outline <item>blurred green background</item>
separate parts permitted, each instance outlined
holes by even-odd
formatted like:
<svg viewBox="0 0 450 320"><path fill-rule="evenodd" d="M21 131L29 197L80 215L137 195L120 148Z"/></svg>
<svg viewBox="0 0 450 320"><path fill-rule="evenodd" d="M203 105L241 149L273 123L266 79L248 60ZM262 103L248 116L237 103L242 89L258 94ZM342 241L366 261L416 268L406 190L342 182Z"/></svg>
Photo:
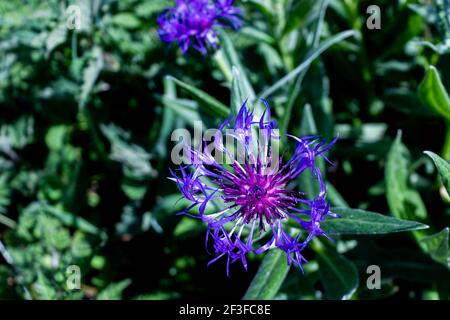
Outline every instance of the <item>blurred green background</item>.
<svg viewBox="0 0 450 320"><path fill-rule="evenodd" d="M345 274L345 284L331 277L330 265L323 264L311 248L304 252L309 261L304 274L292 267L275 299L320 299L350 297L354 299L449 299L450 291L448 238L450 221L450 199L430 158L422 152L428 149L450 161L450 105L447 93L450 89L450 1L444 0L331 1L320 27L321 1L312 0L251 0L234 2L244 10L244 27L221 35L221 50L204 58L194 50L183 56L177 46L160 43L155 20L164 8L174 5L170 0L0 0L0 253L0 299L199 299L242 298L262 259L251 255L248 273L236 264L227 279L224 260L207 267L210 258L204 249L204 226L195 220L174 215L186 207L174 183L167 179L172 146L170 135L175 128L191 128L194 120L203 120L205 128L216 127L220 120L196 94L173 80L169 75L214 97L228 107L234 65L252 92L262 92L302 63L319 44L346 30L355 30L355 35L330 46L308 69L267 97L282 130L297 135L317 133L329 140L339 133L340 139L328 156L335 164L326 170L332 205L365 209L430 224L430 230L384 236L335 237L335 242L326 242L330 260ZM381 266L382 290L367 290L367 265ZM377 4L381 10L381 29L367 28L368 6ZM70 290L67 285L70 265L78 265L81 275L81 290ZM80 28L73 28L75 19L69 5L76 5L81 13ZM438 233L424 245L423 238Z"/></svg>

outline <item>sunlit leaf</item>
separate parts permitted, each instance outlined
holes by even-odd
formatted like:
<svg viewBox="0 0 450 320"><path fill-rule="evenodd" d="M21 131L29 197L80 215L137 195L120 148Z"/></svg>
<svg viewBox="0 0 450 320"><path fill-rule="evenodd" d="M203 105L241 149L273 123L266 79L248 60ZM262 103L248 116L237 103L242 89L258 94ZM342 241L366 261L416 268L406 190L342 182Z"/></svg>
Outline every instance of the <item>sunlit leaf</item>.
<svg viewBox="0 0 450 320"><path fill-rule="evenodd" d="M264 300L271 299L276 295L284 280L289 270L286 259L286 254L280 250L272 250L266 254L256 274L243 298L245 300Z"/></svg>
<svg viewBox="0 0 450 320"><path fill-rule="evenodd" d="M168 75L168 79L172 80L179 86L187 92L194 98L197 99L200 106L206 112L210 114L210 115L222 117L227 117L229 113L229 109L223 104L215 98L203 91L177 79Z"/></svg>
<svg viewBox="0 0 450 320"><path fill-rule="evenodd" d="M294 79L304 70L310 66L310 64L326 50L333 45L342 41L348 38L356 35L356 32L352 30L347 30L349 31L344 31L329 38L322 43L310 54L306 60L305 60L294 69L272 85L256 96L266 98L275 92Z"/></svg>
<svg viewBox="0 0 450 320"><path fill-rule="evenodd" d="M424 78L419 86L419 96L422 102L431 109L445 118L450 120L450 99L437 70L434 66L430 66L426 73Z"/></svg>
<svg viewBox="0 0 450 320"><path fill-rule="evenodd" d="M124 13L126 12L115 15L112 19L112 22L117 25L124 28L131 29L135 29L139 27L141 23L141 22L136 16L131 13Z"/></svg>
<svg viewBox="0 0 450 320"><path fill-rule="evenodd" d="M424 153L428 155L433 161L437 168L443 183L447 190L447 192L450 192L450 164L436 154L430 151L425 151Z"/></svg>
<svg viewBox="0 0 450 320"><path fill-rule="evenodd" d="M329 218L321 224L321 228L328 234L332 235L334 234L338 235L351 234L355 235L362 234L384 234L417 230L426 229L428 226L418 222L406 220L403 220L373 212L358 209L344 208L332 208L331 211L340 215L340 218Z"/></svg>
<svg viewBox="0 0 450 320"><path fill-rule="evenodd" d="M231 112L236 115L238 114L239 110L243 104L246 99L248 98L245 93L245 90L242 85L242 80L239 71L236 67L233 67L232 73L233 75L231 91Z"/></svg>
<svg viewBox="0 0 450 320"><path fill-rule="evenodd" d="M426 219L427 213L425 206L418 192L409 186L409 177L410 155L408 150L401 140L401 132L399 132L387 156L385 175L386 183L386 193L389 206L391 212L396 218L413 220L418 219L422 221Z"/></svg>
<svg viewBox="0 0 450 320"><path fill-rule="evenodd" d="M92 58L83 73L83 84L81 88L81 93L79 103L80 108L84 108L93 89L98 77L104 66L103 55L102 49L98 47L95 47L92 52Z"/></svg>
<svg viewBox="0 0 450 320"><path fill-rule="evenodd" d="M97 299L98 300L117 300L122 298L123 296L123 291L132 283L131 279L126 279L119 282L113 283L109 285L98 294Z"/></svg>
<svg viewBox="0 0 450 320"><path fill-rule="evenodd" d="M427 252L432 258L434 260L442 264L450 269L450 262L449 239L449 228L447 227L438 233L431 235L421 239L421 243L425 246Z"/></svg>

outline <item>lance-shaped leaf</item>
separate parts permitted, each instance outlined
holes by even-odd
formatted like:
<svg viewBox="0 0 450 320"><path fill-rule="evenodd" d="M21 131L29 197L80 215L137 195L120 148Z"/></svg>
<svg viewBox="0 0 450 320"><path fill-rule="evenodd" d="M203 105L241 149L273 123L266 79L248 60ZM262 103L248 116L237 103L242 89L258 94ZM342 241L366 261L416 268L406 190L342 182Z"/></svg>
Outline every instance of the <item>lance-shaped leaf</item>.
<svg viewBox="0 0 450 320"><path fill-rule="evenodd" d="M400 131L391 147L387 157L385 176L386 184L386 193L389 207L393 216L402 219L420 219L421 221L425 221L427 214L425 206L418 192L409 186L409 177L410 155L408 150L401 140L401 133Z"/></svg>
<svg viewBox="0 0 450 320"><path fill-rule="evenodd" d="M303 109L302 117L300 123L300 136L313 136L318 134L318 132L312 109L310 104L306 104ZM304 192L308 197L312 197L320 192L319 188L319 184L317 180L313 176L311 172L308 171L298 177L302 192ZM326 166L323 159L319 157L316 161L319 168L321 168L321 171L324 172L323 168Z"/></svg>
<svg viewBox="0 0 450 320"><path fill-rule="evenodd" d="M241 84L243 89L243 91L246 96L250 101L254 100L255 96L254 90L249 80L240 60L237 52L231 40L228 36L227 33L222 30L218 30L221 38L224 55L229 65L235 68L239 71Z"/></svg>
<svg viewBox="0 0 450 320"><path fill-rule="evenodd" d="M242 78L239 70L235 67L233 67L232 71L232 75L231 98L231 112L235 115L237 115L240 109L244 102L248 97L245 92L245 88L243 86Z"/></svg>
<svg viewBox="0 0 450 320"><path fill-rule="evenodd" d="M419 86L418 92L421 100L425 105L434 111L448 120L450 120L450 99L446 90L440 78L439 74L437 70L434 66L430 66L426 73L424 78Z"/></svg>
<svg viewBox="0 0 450 320"><path fill-rule="evenodd" d="M439 173L441 177L442 181L448 192L450 192L450 164L435 153L428 151L423 152L428 155L433 161L438 170Z"/></svg>
<svg viewBox="0 0 450 320"><path fill-rule="evenodd" d="M331 37L318 46L303 62L290 72L271 86L256 96L259 97L267 97L278 90L297 77L303 70L307 69L312 62L317 58L326 50L333 45L342 41L345 39L356 35L356 32L353 30L348 30L337 34Z"/></svg>
<svg viewBox="0 0 450 320"><path fill-rule="evenodd" d="M369 235L380 234L384 234L425 229L429 226L415 221L403 220L373 212L358 209L344 208L332 208L331 211L340 215L340 218L333 218L325 221L321 224L321 228L328 234L333 235L361 235L365 234Z"/></svg>
<svg viewBox="0 0 450 320"><path fill-rule="evenodd" d="M435 261L442 264L450 269L450 262L449 239L449 228L447 227L438 233L428 236L422 239L421 242L427 252L431 257Z"/></svg>
<svg viewBox="0 0 450 320"><path fill-rule="evenodd" d="M276 249L277 250L272 250L266 254L256 274L243 298L245 300L265 300L274 298L282 284L289 270L286 259L286 255L283 251Z"/></svg>
<svg viewBox="0 0 450 320"><path fill-rule="evenodd" d="M183 89L198 101L200 107L204 109L207 113L213 116L226 117L229 115L229 109L222 103L210 95L203 91L195 87L177 79L171 76L166 77L172 81L174 81L177 85Z"/></svg>
<svg viewBox="0 0 450 320"><path fill-rule="evenodd" d="M345 300L350 299L358 286L359 280L357 269L354 264L342 255L326 248L321 248L318 252L319 273L324 286L327 298L336 300L339 299Z"/></svg>
<svg viewBox="0 0 450 320"><path fill-rule="evenodd" d="M103 50L99 47L95 47L92 51L92 58L86 68L83 72L83 83L81 88L81 92L79 102L79 106L81 110L85 107L92 92L99 76L104 67Z"/></svg>

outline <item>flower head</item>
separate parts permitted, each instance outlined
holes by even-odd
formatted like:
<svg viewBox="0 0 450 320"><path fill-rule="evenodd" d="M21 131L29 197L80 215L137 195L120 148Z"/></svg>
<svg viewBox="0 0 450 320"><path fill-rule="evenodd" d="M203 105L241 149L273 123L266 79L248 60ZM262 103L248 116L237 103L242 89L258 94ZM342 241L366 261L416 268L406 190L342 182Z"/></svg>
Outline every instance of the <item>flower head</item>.
<svg viewBox="0 0 450 320"><path fill-rule="evenodd" d="M285 252L289 264L293 262L301 268L305 259L301 253L314 236L325 235L319 224L328 216L338 217L330 211L326 195L326 188L320 171L316 164L317 157L321 157L328 161L324 154L335 142L328 144L314 136L297 137L286 135L296 141L296 146L293 156L287 161L279 159L275 142L279 139L275 122L271 120L269 106L265 101L267 109L259 119L255 119L254 113L244 104L237 115L224 121L214 137L213 147L226 156L227 162L219 161L212 155L209 149L186 147L191 163L179 168L179 174L171 170L172 178L178 185L184 197L191 202L190 206L182 213L199 219L207 224L207 248L212 241L215 257L210 263L227 256L227 275L231 263L240 260L247 269L246 255L250 252L259 254L277 247ZM294 189L296 178L309 171L317 181L319 193L306 198L305 194ZM236 144L224 146L222 136L231 137ZM196 215L189 213L194 208L198 209Z"/></svg>
<svg viewBox="0 0 450 320"><path fill-rule="evenodd" d="M217 48L218 37L215 28L219 27L223 28L227 26L237 29L241 24L239 17L241 10L233 6L234 0L175 0L175 7L167 9L158 17L159 31L160 38L165 42L178 42L183 52L186 53L191 46L205 55L207 52L207 45Z"/></svg>

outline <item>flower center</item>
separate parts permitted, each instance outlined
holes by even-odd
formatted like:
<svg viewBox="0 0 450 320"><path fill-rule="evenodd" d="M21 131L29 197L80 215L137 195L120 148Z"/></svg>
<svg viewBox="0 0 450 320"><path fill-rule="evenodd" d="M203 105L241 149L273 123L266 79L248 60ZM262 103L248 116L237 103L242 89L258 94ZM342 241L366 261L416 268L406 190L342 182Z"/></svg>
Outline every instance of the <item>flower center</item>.
<svg viewBox="0 0 450 320"><path fill-rule="evenodd" d="M275 220L285 218L285 214L291 206L295 206L298 198L297 194L293 191L286 190L284 183L279 182L277 174L273 175L264 175L251 171L246 173L241 177L235 177L232 183L224 183L219 182L223 188L223 198L225 203L234 203L233 207L239 207L235 218L242 217L245 224L259 219L259 228L264 229L266 223L271 224Z"/></svg>
<svg viewBox="0 0 450 320"><path fill-rule="evenodd" d="M247 193L248 195L253 197L257 199L262 197L262 196L266 195L267 192L262 188L259 186L250 186L250 187Z"/></svg>

